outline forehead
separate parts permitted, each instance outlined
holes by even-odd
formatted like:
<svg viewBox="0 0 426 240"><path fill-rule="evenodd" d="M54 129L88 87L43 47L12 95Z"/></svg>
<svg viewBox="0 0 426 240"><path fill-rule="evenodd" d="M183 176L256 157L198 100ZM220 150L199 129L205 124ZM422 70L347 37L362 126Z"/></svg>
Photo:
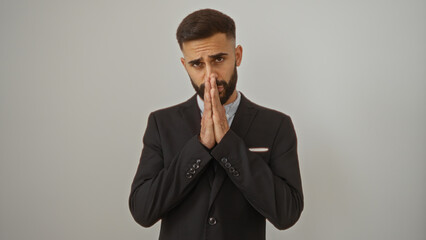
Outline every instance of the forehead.
<svg viewBox="0 0 426 240"><path fill-rule="evenodd" d="M215 53L224 52L230 54L233 50L235 45L234 40L227 37L225 33L217 33L212 36L207 38L188 41L183 43L182 53L184 54L185 58L196 58L205 57L208 55L217 54Z"/></svg>

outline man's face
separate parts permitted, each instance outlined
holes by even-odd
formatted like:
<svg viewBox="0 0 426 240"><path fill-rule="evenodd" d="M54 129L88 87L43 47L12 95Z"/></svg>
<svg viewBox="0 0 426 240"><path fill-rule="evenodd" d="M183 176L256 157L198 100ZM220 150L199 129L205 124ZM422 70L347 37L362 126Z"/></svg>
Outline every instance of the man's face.
<svg viewBox="0 0 426 240"><path fill-rule="evenodd" d="M240 46L235 47L235 40L227 38L226 34L222 33L218 33L210 37L203 39L189 41L183 43L182 52L185 57L180 59L188 74L192 84L198 95L202 98L204 97L204 79L216 74L217 78L216 82L218 87L220 100L222 104L227 104L230 96L234 93L237 81L237 71L236 67L240 65L242 56L242 47Z"/></svg>

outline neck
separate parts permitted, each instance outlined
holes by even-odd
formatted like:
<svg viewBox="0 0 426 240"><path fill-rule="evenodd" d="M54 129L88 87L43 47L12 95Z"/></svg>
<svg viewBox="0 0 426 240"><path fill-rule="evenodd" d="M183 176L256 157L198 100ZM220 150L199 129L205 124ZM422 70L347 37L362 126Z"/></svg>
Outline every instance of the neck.
<svg viewBox="0 0 426 240"><path fill-rule="evenodd" d="M225 104L222 105L227 105L233 102L237 99L237 91L236 88L230 97Z"/></svg>

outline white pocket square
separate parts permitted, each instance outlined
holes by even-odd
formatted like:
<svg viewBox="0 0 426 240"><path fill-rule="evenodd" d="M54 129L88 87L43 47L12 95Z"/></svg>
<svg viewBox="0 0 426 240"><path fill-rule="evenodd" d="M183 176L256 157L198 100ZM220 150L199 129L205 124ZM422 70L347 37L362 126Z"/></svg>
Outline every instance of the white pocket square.
<svg viewBox="0 0 426 240"><path fill-rule="evenodd" d="M252 152L267 152L269 149L265 147L259 147L257 148L250 148L248 149Z"/></svg>

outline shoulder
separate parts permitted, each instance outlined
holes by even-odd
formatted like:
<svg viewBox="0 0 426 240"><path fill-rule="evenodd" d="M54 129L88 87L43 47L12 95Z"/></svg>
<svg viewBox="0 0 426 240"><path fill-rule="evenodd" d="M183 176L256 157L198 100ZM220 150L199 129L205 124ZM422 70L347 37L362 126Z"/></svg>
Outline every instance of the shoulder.
<svg viewBox="0 0 426 240"><path fill-rule="evenodd" d="M258 104L253 102L243 95L242 94L242 99L245 99L242 101L246 102L247 106L248 106L255 109L257 113L256 114L256 118L260 118L267 121L267 120L272 121L281 121L279 122L286 121L291 121L291 117L285 113L282 112L275 109L269 108Z"/></svg>
<svg viewBox="0 0 426 240"><path fill-rule="evenodd" d="M185 101L168 107L158 109L150 113L157 118L166 118L179 114L180 110L187 108L191 108L198 107L196 100L196 95L194 95Z"/></svg>

